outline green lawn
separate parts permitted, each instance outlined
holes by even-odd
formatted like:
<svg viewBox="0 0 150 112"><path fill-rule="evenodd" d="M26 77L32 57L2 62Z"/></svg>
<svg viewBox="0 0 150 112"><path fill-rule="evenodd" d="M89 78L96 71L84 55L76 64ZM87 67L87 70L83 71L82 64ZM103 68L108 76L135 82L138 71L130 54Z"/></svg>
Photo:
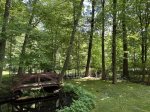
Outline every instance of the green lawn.
<svg viewBox="0 0 150 112"><path fill-rule="evenodd" d="M98 80L90 80L86 81L80 80L76 80L72 81L66 81L81 86L92 93L92 94L96 95L96 106L94 110L91 112L150 112L150 86L143 85L126 82L120 82L115 85L111 84L111 82L107 82Z"/></svg>

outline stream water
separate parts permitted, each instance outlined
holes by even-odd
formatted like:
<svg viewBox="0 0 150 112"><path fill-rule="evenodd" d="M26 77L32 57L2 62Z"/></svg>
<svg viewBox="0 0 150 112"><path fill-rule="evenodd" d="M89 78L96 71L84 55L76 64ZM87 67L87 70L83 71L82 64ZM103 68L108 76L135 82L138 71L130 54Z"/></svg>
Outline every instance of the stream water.
<svg viewBox="0 0 150 112"><path fill-rule="evenodd" d="M62 94L57 94L57 95L46 98L45 98L38 100L24 101L26 102L22 101L17 102L15 101L8 102L4 104L2 104L0 106L0 112L56 112L56 110L64 107L65 106L70 106L73 100L73 96L74 97L72 93L64 93Z"/></svg>

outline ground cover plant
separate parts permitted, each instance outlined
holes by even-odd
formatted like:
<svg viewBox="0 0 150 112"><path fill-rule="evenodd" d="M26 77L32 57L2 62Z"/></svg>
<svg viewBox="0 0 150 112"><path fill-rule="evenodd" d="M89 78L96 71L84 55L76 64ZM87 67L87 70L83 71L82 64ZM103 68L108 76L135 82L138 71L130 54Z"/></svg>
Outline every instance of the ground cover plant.
<svg viewBox="0 0 150 112"><path fill-rule="evenodd" d="M93 112L150 112L150 94L149 90L150 80L150 7L150 0L0 0L0 93L1 99L5 99L5 96L10 96L9 92L14 82L17 81L15 77L26 75L48 73L55 73L59 75L58 79L61 83L64 80L69 79L72 84L81 87L95 95L96 95L96 99L92 98L96 101L96 106ZM83 92L84 95L79 94L78 90L75 86L77 94L80 98L74 101L72 106L59 111L89 111L94 107L88 106L92 104L83 102L93 101L90 100L87 93ZM29 96L38 96L42 91L35 92L34 90ZM91 77L98 78L101 80L86 80L86 82L84 77ZM71 80L77 78L80 80ZM39 81L41 79L35 79Z"/></svg>
<svg viewBox="0 0 150 112"><path fill-rule="evenodd" d="M64 89L65 92L74 92L77 96L79 98L75 99L74 99L73 103L68 107L67 106L62 109L57 111L58 112L90 112L95 106L94 97L95 96L91 94L82 88L80 87L74 86L76 85L69 84L65 84Z"/></svg>
<svg viewBox="0 0 150 112"><path fill-rule="evenodd" d="M95 98L96 104L95 110L94 108L92 111L93 112L150 112L150 87L148 86L138 84L127 82L119 82L115 85L113 85L109 82L107 82L99 80L83 80L79 79L79 80L68 81L78 86L80 86L89 91L93 94L96 95L96 100Z"/></svg>

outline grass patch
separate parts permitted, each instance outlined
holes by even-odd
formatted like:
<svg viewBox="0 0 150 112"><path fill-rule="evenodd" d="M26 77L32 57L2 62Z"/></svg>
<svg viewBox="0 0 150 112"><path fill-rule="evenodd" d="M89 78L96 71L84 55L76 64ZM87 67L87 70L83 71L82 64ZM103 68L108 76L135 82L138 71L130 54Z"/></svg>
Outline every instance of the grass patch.
<svg viewBox="0 0 150 112"><path fill-rule="evenodd" d="M121 82L114 85L109 82L102 81L98 80L85 80L87 81L79 80L75 80L71 81L66 81L69 82L70 82L78 86L80 86L89 91L93 94L96 95L96 108L91 112L150 112L150 87L148 86L137 84L126 82Z"/></svg>

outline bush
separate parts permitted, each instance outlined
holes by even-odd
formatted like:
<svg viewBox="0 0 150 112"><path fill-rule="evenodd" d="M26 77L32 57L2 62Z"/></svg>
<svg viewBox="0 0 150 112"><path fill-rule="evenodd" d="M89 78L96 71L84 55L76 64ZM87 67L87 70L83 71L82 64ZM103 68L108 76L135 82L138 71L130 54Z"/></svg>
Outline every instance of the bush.
<svg viewBox="0 0 150 112"><path fill-rule="evenodd" d="M95 97L91 94L80 87L74 86L76 85L66 84L64 87L64 91L67 92L75 92L73 93L77 94L78 98L77 100L73 100L73 102L70 107L65 107L62 109L56 111L58 112L89 112L95 107L95 103L94 101Z"/></svg>

